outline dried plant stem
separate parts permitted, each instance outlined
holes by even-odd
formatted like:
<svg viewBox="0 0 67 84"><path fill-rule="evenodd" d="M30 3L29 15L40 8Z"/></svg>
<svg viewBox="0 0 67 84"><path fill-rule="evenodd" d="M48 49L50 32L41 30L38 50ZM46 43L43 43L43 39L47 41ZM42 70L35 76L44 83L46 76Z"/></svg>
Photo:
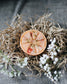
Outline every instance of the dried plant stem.
<svg viewBox="0 0 67 84"><path fill-rule="evenodd" d="M16 71L10 64L9 65L12 70L12 71Z"/></svg>
<svg viewBox="0 0 67 84"><path fill-rule="evenodd" d="M67 63L67 58L63 58L65 59L58 65L58 69L59 68L62 66L64 66L64 68ZM66 71L66 68L65 69Z"/></svg>

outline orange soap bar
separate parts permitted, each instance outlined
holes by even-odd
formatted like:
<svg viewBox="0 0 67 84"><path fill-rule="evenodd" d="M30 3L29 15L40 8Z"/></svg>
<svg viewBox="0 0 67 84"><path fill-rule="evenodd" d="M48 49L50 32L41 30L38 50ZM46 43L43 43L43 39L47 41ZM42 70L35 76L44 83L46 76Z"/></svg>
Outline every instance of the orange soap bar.
<svg viewBox="0 0 67 84"><path fill-rule="evenodd" d="M21 35L20 41L20 45L23 51L28 54L33 56L41 54L45 49L47 44L46 38L43 33L37 30L29 30L25 32Z"/></svg>

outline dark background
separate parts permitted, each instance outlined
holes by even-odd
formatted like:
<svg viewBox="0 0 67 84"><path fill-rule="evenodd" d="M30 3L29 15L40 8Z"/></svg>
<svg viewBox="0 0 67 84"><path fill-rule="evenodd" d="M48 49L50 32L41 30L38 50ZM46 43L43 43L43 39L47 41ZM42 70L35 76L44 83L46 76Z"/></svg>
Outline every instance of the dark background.
<svg viewBox="0 0 67 84"><path fill-rule="evenodd" d="M1 30L7 28L6 22L7 23L11 24L11 22L13 18L17 13L25 15L24 18L24 20L27 20L28 17L32 17L36 15L39 15L40 16L47 13L52 13L51 19L52 18L61 25L61 27L67 28L67 0L23 0L25 1L19 0L0 0L0 28ZM25 79L21 78L12 78L14 79L7 77L9 76L6 76L2 74L0 74L0 84L54 84L45 76L44 76L40 78L29 77ZM67 84L67 81L66 80L67 78L64 78L59 84ZM22 4L19 4L22 6L17 7L19 6L17 6L20 1L21 1ZM18 8L18 12L17 10L16 8Z"/></svg>

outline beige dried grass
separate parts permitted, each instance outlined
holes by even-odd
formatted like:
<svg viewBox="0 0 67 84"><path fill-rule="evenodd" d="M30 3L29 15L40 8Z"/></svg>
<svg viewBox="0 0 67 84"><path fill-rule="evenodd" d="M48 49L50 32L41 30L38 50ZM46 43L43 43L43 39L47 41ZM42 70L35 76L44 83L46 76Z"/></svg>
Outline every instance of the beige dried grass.
<svg viewBox="0 0 67 84"><path fill-rule="evenodd" d="M67 58L67 29L61 28L60 26L56 27L54 22L49 18L50 14L47 15L44 15L41 17L36 21L32 23L31 22L27 22L22 20L22 17L18 16L20 17L15 17L17 18L15 22L13 23L14 25L13 27L9 25L8 24L8 28L2 31L0 31L0 50L4 51L3 52L8 54L12 57L16 56L23 57L29 57L28 63L28 67L31 69L39 71L39 74L42 70L44 73L44 70L39 67L39 59L41 56L42 55L34 56L30 56L23 52L21 48L20 47L20 37L23 32L30 29L36 29L42 32L43 32L44 36L45 35L47 39L47 47L50 42L50 39L56 38L57 40L57 45L60 47L61 51L58 55L59 60L60 59L63 59L62 63L59 65L58 66L58 67L61 66L65 58L66 60ZM46 50L41 54L46 53L48 54ZM65 63L66 65L66 62Z"/></svg>

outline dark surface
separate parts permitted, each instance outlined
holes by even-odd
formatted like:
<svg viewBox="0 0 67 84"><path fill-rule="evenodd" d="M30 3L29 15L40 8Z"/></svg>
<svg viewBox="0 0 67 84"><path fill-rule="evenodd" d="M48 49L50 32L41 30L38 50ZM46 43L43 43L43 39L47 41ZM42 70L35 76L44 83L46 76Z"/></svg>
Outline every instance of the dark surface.
<svg viewBox="0 0 67 84"><path fill-rule="evenodd" d="M23 9L23 7L20 9L22 9L21 12L21 14L25 15L24 18L24 20L27 20L28 17L32 17L36 15L39 15L40 16L44 14L44 13L47 14L45 13L50 13L54 14L51 16L56 22L60 23L61 26L65 28L67 28L67 0L28 0ZM6 24L4 24L8 22L10 25L10 23L12 19L13 15L16 5L16 0L12 1L13 0L2 0L4 1L0 1L0 29L4 29L7 28ZM40 77L42 78L36 78L30 77L24 78L24 80L21 78L9 78L9 77L2 74L0 74L0 84L54 84L45 76ZM63 80L62 83L58 83L61 84L66 84L67 81L65 80Z"/></svg>

